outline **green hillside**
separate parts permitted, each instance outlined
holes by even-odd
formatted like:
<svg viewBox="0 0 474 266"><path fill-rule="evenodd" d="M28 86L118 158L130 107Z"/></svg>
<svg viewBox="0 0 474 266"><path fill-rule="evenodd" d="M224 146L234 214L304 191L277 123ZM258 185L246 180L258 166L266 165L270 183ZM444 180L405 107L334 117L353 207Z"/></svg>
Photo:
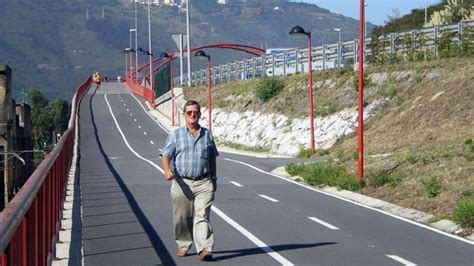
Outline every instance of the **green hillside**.
<svg viewBox="0 0 474 266"><path fill-rule="evenodd" d="M70 99L77 85L96 69L110 76L123 75L124 63L123 49L129 46L129 29L133 27L134 9L132 4L125 0L78 0L62 1L56 0L46 1L2 0L0 4L0 63L8 64L13 70L13 88L14 98L22 99L22 92L34 87L40 89L48 98L59 97ZM272 47L286 47L305 46L304 41L288 38L288 31L294 25L298 24L313 32L315 45L337 40L337 35L332 29L336 27L343 29L343 37L352 38L357 35L358 27L356 20L332 13L315 5L300 3L287 3L281 0L250 1L225 5L218 5L215 0L201 0L192 2L191 13L191 29L193 46L221 42L231 42ZM159 53L177 49L169 35L186 31L185 13L176 7L162 6L152 6L152 23L153 51ZM139 5L138 18L139 45L148 48L146 5ZM212 54L214 63L218 63L241 58L248 55L240 53L216 50ZM194 62L198 68L201 62Z"/></svg>

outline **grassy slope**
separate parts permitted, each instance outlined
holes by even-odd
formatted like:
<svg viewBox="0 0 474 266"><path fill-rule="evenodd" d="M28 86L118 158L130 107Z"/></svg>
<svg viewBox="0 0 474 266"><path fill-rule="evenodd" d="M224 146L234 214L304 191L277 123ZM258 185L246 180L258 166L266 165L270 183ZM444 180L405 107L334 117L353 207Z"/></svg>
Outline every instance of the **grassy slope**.
<svg viewBox="0 0 474 266"><path fill-rule="evenodd" d="M448 215L461 200L474 198L474 155L464 143L467 138L474 138L474 83L472 58L454 58L423 62L398 64L366 69L371 80L365 91L365 102L371 102L377 99L389 99L378 111L377 115L366 123L364 137L366 181L374 184L374 176L384 170L400 177L404 180L397 186L386 185L378 188L368 186L360 192L401 205L443 216ZM306 74L301 74L284 78L286 85L284 90L268 103L262 103L252 95L252 90L256 80L231 82L215 86L213 90L213 103L216 107L239 111L250 110L279 113L292 117L305 116L307 111L307 96ZM342 71L333 70L315 74L315 100L316 112L320 114L334 112L346 107L355 107L357 103L357 96L353 83L353 72L347 69ZM352 158L357 148L357 136L353 135L340 140L325 156L338 160L340 164L355 174L357 161ZM203 105L207 104L206 86L185 89L186 97L199 100ZM435 197L428 197L422 180L436 178L441 186L440 194Z"/></svg>

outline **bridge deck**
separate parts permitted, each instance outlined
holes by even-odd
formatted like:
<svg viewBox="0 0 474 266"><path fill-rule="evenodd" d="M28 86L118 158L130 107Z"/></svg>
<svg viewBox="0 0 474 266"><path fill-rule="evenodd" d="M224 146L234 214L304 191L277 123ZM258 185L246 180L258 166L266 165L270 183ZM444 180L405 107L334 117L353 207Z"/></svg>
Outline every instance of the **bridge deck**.
<svg viewBox="0 0 474 266"><path fill-rule="evenodd" d="M322 265L396 265L400 263L387 255L394 255L417 264L436 265L472 265L474 255L472 245L396 218L287 181L266 172L293 159L261 159L221 152L218 161L219 184L212 216L216 244L214 255L219 264L232 265L273 265L277 264ZM198 263L194 249L186 258L177 258L172 232L171 202L169 194L170 183L165 181L160 170L159 150L164 144L167 134L145 111L143 106L122 84L105 83L97 90L91 89L82 101L80 111L80 132L79 173L82 202L82 240L85 265L176 265L194 265ZM241 163L246 163L263 170L259 171Z"/></svg>

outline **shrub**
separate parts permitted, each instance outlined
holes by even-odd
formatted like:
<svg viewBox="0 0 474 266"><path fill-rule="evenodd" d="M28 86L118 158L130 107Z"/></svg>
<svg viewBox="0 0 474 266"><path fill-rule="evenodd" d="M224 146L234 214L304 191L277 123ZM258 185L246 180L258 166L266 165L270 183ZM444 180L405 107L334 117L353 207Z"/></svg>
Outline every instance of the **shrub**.
<svg viewBox="0 0 474 266"><path fill-rule="evenodd" d="M297 157L300 158L310 158L312 156L311 151L310 149L301 149L298 154Z"/></svg>
<svg viewBox="0 0 474 266"><path fill-rule="evenodd" d="M416 156L412 155L408 155L405 159L405 161L411 164L414 164L418 162L419 160Z"/></svg>
<svg viewBox="0 0 474 266"><path fill-rule="evenodd" d="M393 187L397 186L402 182L403 178L403 176L396 172L388 172L385 170L380 170L368 169L367 172L367 179L368 179L371 186L376 187L381 187L387 184L388 184Z"/></svg>
<svg viewBox="0 0 474 266"><path fill-rule="evenodd" d="M326 185L335 186L341 189L345 189L353 191L362 188L364 184L360 181L353 175L349 174L344 168L340 166L336 166L330 163L312 163L314 164L295 165L291 164L287 166L287 170L291 174L296 174L303 177L306 183L310 185L316 186L321 185Z"/></svg>
<svg viewBox="0 0 474 266"><path fill-rule="evenodd" d="M422 183L424 187L426 193L429 198L436 197L441 191L442 187L441 183L439 179L435 177L426 177L422 178Z"/></svg>
<svg viewBox="0 0 474 266"><path fill-rule="evenodd" d="M298 172L301 171L302 167L300 165L293 163L289 163L285 168L288 174L290 174L292 176L298 175Z"/></svg>
<svg viewBox="0 0 474 266"><path fill-rule="evenodd" d="M283 80L277 77L263 77L256 82L254 90L254 93L257 98L264 102L268 101L276 95L284 88L284 84Z"/></svg>
<svg viewBox="0 0 474 266"><path fill-rule="evenodd" d="M466 189L468 190L463 190L461 193L461 195L465 197L469 197L473 195L474 195L474 189Z"/></svg>
<svg viewBox="0 0 474 266"><path fill-rule="evenodd" d="M455 223L466 228L473 228L474 226L474 200L467 200L462 202L458 205L454 211L452 216Z"/></svg>
<svg viewBox="0 0 474 266"><path fill-rule="evenodd" d="M330 151L329 153L329 150L323 149L321 150L320 150L318 154L320 155L318 156L322 156L329 155Z"/></svg>

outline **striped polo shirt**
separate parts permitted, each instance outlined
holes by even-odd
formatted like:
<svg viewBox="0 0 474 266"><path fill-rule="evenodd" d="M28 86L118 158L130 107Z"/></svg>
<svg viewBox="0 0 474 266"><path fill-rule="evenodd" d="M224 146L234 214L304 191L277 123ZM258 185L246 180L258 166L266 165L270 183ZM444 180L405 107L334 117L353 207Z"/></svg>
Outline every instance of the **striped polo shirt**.
<svg viewBox="0 0 474 266"><path fill-rule="evenodd" d="M168 136L165 146L161 154L172 159L174 167L174 175L182 177L200 177L206 174L211 174L210 163L210 159L214 159L219 155L212 135L207 128L200 127L197 137L195 139L194 137L187 127L182 127L177 129Z"/></svg>

